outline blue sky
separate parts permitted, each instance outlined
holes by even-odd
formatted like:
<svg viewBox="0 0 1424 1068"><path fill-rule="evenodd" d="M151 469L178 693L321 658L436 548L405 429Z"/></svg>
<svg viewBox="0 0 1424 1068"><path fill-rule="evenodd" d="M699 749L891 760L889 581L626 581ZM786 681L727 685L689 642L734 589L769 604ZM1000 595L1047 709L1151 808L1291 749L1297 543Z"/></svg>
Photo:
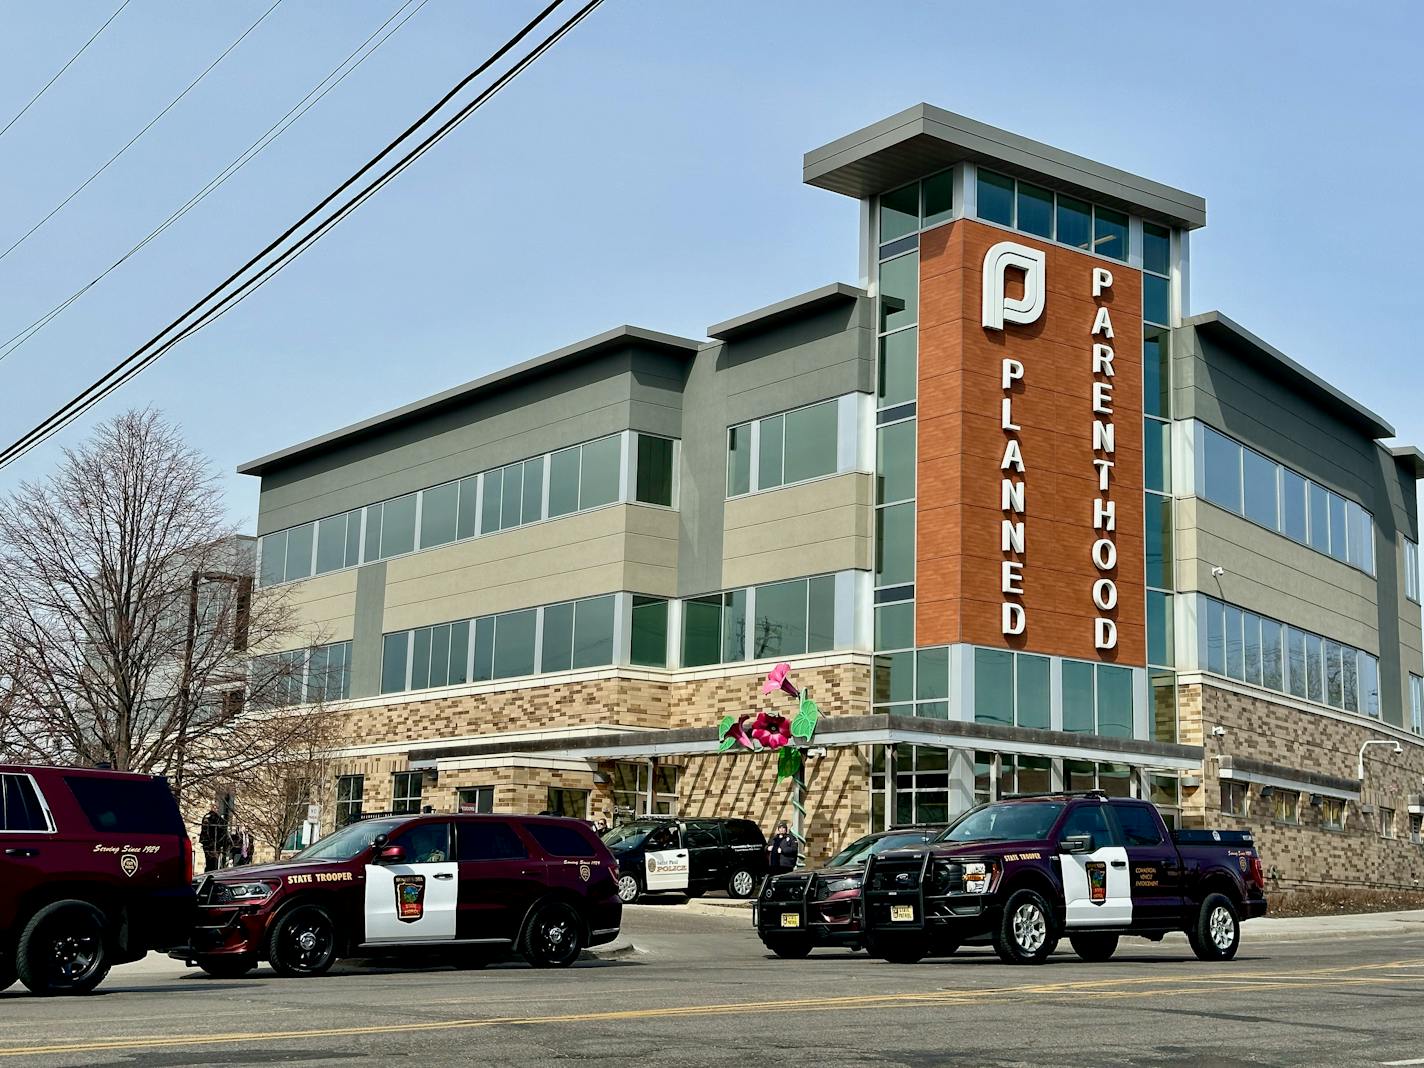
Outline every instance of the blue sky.
<svg viewBox="0 0 1424 1068"><path fill-rule="evenodd" d="M240 308L178 349L70 430L0 474L0 492L46 471L95 419L138 404L163 408L225 472L233 520L252 527L257 481L230 473L237 463L625 322L700 338L708 324L834 280L855 281L857 208L853 201L799 183L802 152L923 100L1206 196L1210 223L1193 237L1192 312L1218 308L1385 416L1408 443L1424 443L1417 323L1424 308L1413 265L1424 225L1420 204L1423 5L1197 3L1192 5L894 3L609 0L592 18L407 173ZM430 0L406 26L262 156L0 366L0 435L6 444L139 344L345 177L504 38L535 4ZM52 221L0 263L0 340L12 335L116 259L248 145L399 6L399 0L287 0L152 131ZM0 250L9 245L129 138L272 2L185 4L136 1L0 142ZM0 6L0 126L116 8L118 0Z"/></svg>

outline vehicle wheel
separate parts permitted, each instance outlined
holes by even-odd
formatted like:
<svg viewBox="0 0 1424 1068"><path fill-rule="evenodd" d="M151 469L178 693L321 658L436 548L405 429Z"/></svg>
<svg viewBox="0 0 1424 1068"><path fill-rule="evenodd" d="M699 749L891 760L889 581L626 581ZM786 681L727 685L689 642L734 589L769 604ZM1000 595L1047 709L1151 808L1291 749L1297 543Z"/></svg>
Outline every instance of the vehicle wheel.
<svg viewBox="0 0 1424 1068"><path fill-rule="evenodd" d="M267 957L274 971L279 975L289 977L318 976L326 973L336 961L336 927L333 918L323 906L312 904L300 904L279 916L272 928L269 939Z"/></svg>
<svg viewBox="0 0 1424 1068"><path fill-rule="evenodd" d="M894 964L916 964L926 956L927 948L922 938L911 935L891 935L872 939L866 949L870 955Z"/></svg>
<svg viewBox="0 0 1424 1068"><path fill-rule="evenodd" d="M1102 962L1111 958L1119 943L1119 935L1096 932L1083 932L1069 935L1069 941L1074 951L1081 960L1089 962Z"/></svg>
<svg viewBox="0 0 1424 1068"><path fill-rule="evenodd" d="M19 978L29 990L38 995L71 995L88 993L102 981L110 969L108 949L105 943L106 921L102 912L92 904L77 900L64 900L45 906L31 918L24 928L17 945L16 970Z"/></svg>
<svg viewBox="0 0 1424 1068"><path fill-rule="evenodd" d="M780 959L802 959L808 956L813 947L811 940L807 938L776 938L763 940L764 945Z"/></svg>
<svg viewBox="0 0 1424 1068"><path fill-rule="evenodd" d="M573 907L563 902L549 902L537 908L527 924L521 943L521 953L532 966L541 968L568 967L577 960L583 947L583 923Z"/></svg>
<svg viewBox="0 0 1424 1068"><path fill-rule="evenodd" d="M1034 890L1025 888L1014 892L1005 904L998 924L993 933L993 947L1002 961L1009 964L1042 964L1056 947L1058 937L1055 932L1052 914L1044 898Z"/></svg>
<svg viewBox="0 0 1424 1068"><path fill-rule="evenodd" d="M256 967L256 958L249 955L230 956L200 957L195 960L199 968L211 977L223 979L239 978L246 975Z"/></svg>
<svg viewBox="0 0 1424 1068"><path fill-rule="evenodd" d="M620 901L624 904L632 904L638 901L641 895L641 889L637 878L630 874L624 874L619 876L618 885L618 894Z"/></svg>
<svg viewBox="0 0 1424 1068"><path fill-rule="evenodd" d="M730 897L744 899L752 896L756 889L756 881L752 872L744 868L739 868L730 875L727 885L727 891Z"/></svg>
<svg viewBox="0 0 1424 1068"><path fill-rule="evenodd" d="M927 956L934 957L946 957L953 956L961 946L957 941L946 940L944 941L934 941L931 945Z"/></svg>
<svg viewBox="0 0 1424 1068"><path fill-rule="evenodd" d="M1240 931L1237 910L1229 898L1221 894L1209 894L1203 902L1194 925L1188 932L1189 943L1198 959L1209 961L1224 961L1233 959L1239 947Z"/></svg>

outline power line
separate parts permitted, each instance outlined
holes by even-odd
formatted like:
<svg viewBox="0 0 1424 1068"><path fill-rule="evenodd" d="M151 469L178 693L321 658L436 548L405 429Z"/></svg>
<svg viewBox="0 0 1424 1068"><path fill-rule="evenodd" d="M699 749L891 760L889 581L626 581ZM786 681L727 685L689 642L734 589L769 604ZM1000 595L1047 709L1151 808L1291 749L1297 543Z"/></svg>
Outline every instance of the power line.
<svg viewBox="0 0 1424 1068"><path fill-rule="evenodd" d="M0 130L0 138L28 111L88 48L129 4L132 0L124 0L120 5L91 36L84 44L45 84Z"/></svg>
<svg viewBox="0 0 1424 1068"><path fill-rule="evenodd" d="M230 44L185 88L111 157L47 214L0 254L0 262L5 259L57 214L104 172L155 125L193 89L230 53L272 13L284 0L277 0L236 39Z"/></svg>
<svg viewBox="0 0 1424 1068"><path fill-rule="evenodd" d="M95 277L40 317L0 344L0 362L22 347L45 327L107 276L154 240L259 155L352 73L424 7L429 0L404 0L401 6L275 123L156 228ZM398 18L399 22L381 37L382 31ZM401 18L412 4L417 5Z"/></svg>
<svg viewBox="0 0 1424 1068"><path fill-rule="evenodd" d="M463 89L511 51L566 0L554 0L548 6L327 197L143 345L33 429L0 453L0 469L5 467L66 426L136 376L178 344L220 317L265 283L341 221L509 83L603 2L599 0L589 1L445 123L369 183L272 262L265 265L211 307L204 307L337 199L412 136ZM185 320L201 310L199 318L185 325Z"/></svg>

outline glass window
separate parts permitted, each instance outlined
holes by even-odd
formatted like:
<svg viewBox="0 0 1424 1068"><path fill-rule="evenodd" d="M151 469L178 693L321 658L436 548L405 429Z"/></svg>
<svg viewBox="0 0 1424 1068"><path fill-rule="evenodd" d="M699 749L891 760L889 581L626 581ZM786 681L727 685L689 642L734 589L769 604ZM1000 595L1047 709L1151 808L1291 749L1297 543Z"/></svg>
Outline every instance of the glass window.
<svg viewBox="0 0 1424 1068"><path fill-rule="evenodd" d="M1099 254L1123 261L1128 259L1128 219L1127 214L1098 205L1094 212L1094 233L1093 250Z"/></svg>
<svg viewBox="0 0 1424 1068"><path fill-rule="evenodd" d="M728 435L727 476L727 496L731 497L751 492L750 476L751 440L752 428L750 423L729 428Z"/></svg>
<svg viewBox="0 0 1424 1068"><path fill-rule="evenodd" d="M1350 646L1342 646L1342 674L1343 706L1346 711L1359 712L1358 675L1358 652Z"/></svg>
<svg viewBox="0 0 1424 1068"><path fill-rule="evenodd" d="M1228 677L1238 680L1244 680L1244 658L1242 613L1240 609L1227 604L1224 609L1225 623L1225 673Z"/></svg>
<svg viewBox="0 0 1424 1068"><path fill-rule="evenodd" d="M1326 696L1327 703L1336 708L1343 708L1343 649L1340 643L1327 640L1324 644Z"/></svg>
<svg viewBox="0 0 1424 1068"><path fill-rule="evenodd" d="M916 420L910 420L878 428L876 503L881 504L912 499L915 495Z"/></svg>
<svg viewBox="0 0 1424 1068"><path fill-rule="evenodd" d="M1420 601L1419 564L1419 553L1417 543L1405 537L1403 541L1404 559L1405 593L1408 599L1417 603Z"/></svg>
<svg viewBox="0 0 1424 1068"><path fill-rule="evenodd" d="M1175 663L1173 606L1171 594L1155 591L1147 591L1147 622L1148 660L1151 665L1171 666Z"/></svg>
<svg viewBox="0 0 1424 1068"><path fill-rule="evenodd" d="M579 506L579 481L581 449L576 447L555 452L550 457L548 514L550 518L576 512ZM485 492L489 494L490 486L487 478Z"/></svg>
<svg viewBox="0 0 1424 1068"><path fill-rule="evenodd" d="M667 654L668 603L665 599L634 595L632 599L632 621L630 661L635 666L666 666Z"/></svg>
<svg viewBox="0 0 1424 1068"><path fill-rule="evenodd" d="M473 668L472 681L488 681L493 679L495 619L492 615L475 620L474 637Z"/></svg>
<svg viewBox="0 0 1424 1068"><path fill-rule="evenodd" d="M1207 670L1217 674L1226 674L1225 608L1223 604L1209 598L1201 598L1201 610L1206 619L1203 631L1205 638L1205 653L1203 657Z"/></svg>
<svg viewBox="0 0 1424 1068"><path fill-rule="evenodd" d="M918 183L912 183L880 196L879 229L879 242L885 242L914 232L919 228L920 206L920 191Z"/></svg>
<svg viewBox="0 0 1424 1068"><path fill-rule="evenodd" d="M418 628L412 632L412 643L410 678L410 689L415 690L427 688L429 683L431 628Z"/></svg>
<svg viewBox="0 0 1424 1068"><path fill-rule="evenodd" d="M1013 226L1014 192L1014 183L1013 179L979 168L977 172L977 214L980 219L1008 226Z"/></svg>
<svg viewBox="0 0 1424 1068"><path fill-rule="evenodd" d="M1282 692L1285 690L1283 653L1282 648L1283 628L1280 623L1267 619L1262 619L1261 626L1262 683L1265 687Z"/></svg>
<svg viewBox="0 0 1424 1068"><path fill-rule="evenodd" d="M673 442L669 439L640 433L637 438L637 477L636 500L643 503L667 506L672 506L673 466Z"/></svg>
<svg viewBox="0 0 1424 1068"><path fill-rule="evenodd" d="M366 508L363 560L368 562L380 559L380 541L384 508L382 504L378 503Z"/></svg>
<svg viewBox="0 0 1424 1068"><path fill-rule="evenodd" d="M1170 272L1170 230L1149 222L1143 222L1143 266L1146 271L1167 276Z"/></svg>
<svg viewBox="0 0 1424 1068"><path fill-rule="evenodd" d="M574 614L573 601L546 607L543 613L543 630L541 671L548 672L569 670L572 665Z"/></svg>
<svg viewBox="0 0 1424 1068"><path fill-rule="evenodd" d="M879 287L880 309L879 331L883 333L917 323L918 273L918 253L911 253L881 264L879 272Z"/></svg>
<svg viewBox="0 0 1424 1068"><path fill-rule="evenodd" d="M1016 710L1017 726L1048 730L1050 723L1050 660L1046 657L1023 654L1016 654Z"/></svg>
<svg viewBox="0 0 1424 1068"><path fill-rule="evenodd" d="M914 647L914 606L913 601L879 607L875 608L875 649L897 649Z"/></svg>
<svg viewBox="0 0 1424 1068"><path fill-rule="evenodd" d="M1307 658L1306 671L1308 700L1324 702L1324 676L1323 639L1317 635L1306 633L1306 652Z"/></svg>
<svg viewBox="0 0 1424 1068"><path fill-rule="evenodd" d="M526 848L516 832L509 825L502 822L481 820L477 821L462 821L457 824L458 860L462 862L470 862L523 859L528 856ZM493 788L485 787L471 791L471 811L492 812ZM461 791L462 799L467 791Z"/></svg>
<svg viewBox="0 0 1424 1068"><path fill-rule="evenodd" d="M1358 682L1360 711L1377 718L1380 714L1381 703L1380 698L1378 660L1370 654L1361 652L1358 659Z"/></svg>
<svg viewBox="0 0 1424 1068"><path fill-rule="evenodd" d="M1088 203L1061 194L1057 197L1056 216L1056 239L1061 243L1084 250L1090 249L1092 242L1092 209Z"/></svg>
<svg viewBox="0 0 1424 1068"><path fill-rule="evenodd" d="M1096 733L1095 709L1094 664L1079 661L1063 660L1062 666L1063 710L1063 730L1073 732Z"/></svg>
<svg viewBox="0 0 1424 1068"><path fill-rule="evenodd" d="M1178 739L1176 676L1172 671L1150 671L1149 676L1150 711L1152 719L1152 740L1161 742L1176 743ZM1171 803L1176 804L1175 797Z"/></svg>
<svg viewBox="0 0 1424 1068"><path fill-rule="evenodd" d="M317 525L316 573L320 574L343 568L354 564L355 560L348 560L347 547L348 538L347 531L348 522L354 519L359 529L359 510L321 520Z"/></svg>
<svg viewBox="0 0 1424 1068"><path fill-rule="evenodd" d="M807 652L818 652L832 650L835 644L835 579L833 575L814 577L808 581L808 607Z"/></svg>
<svg viewBox="0 0 1424 1068"><path fill-rule="evenodd" d="M341 775L337 781L336 804L336 825L338 829L360 818L363 810L364 786L364 775Z"/></svg>
<svg viewBox="0 0 1424 1068"><path fill-rule="evenodd" d="M459 484L454 482L422 491L420 547L424 549L454 541L456 536Z"/></svg>
<svg viewBox="0 0 1424 1068"><path fill-rule="evenodd" d="M1014 725L1014 654L1006 650L974 648L975 722Z"/></svg>
<svg viewBox="0 0 1424 1068"><path fill-rule="evenodd" d="M1289 537L1302 544L1307 544L1307 482L1303 477L1288 469L1281 468L1281 531Z"/></svg>
<svg viewBox="0 0 1424 1068"><path fill-rule="evenodd" d="M1261 618L1255 614L1247 612L1243 614L1243 623L1245 666L1244 681L1257 685L1262 685L1263 674L1262 667L1261 632Z"/></svg>
<svg viewBox="0 0 1424 1068"><path fill-rule="evenodd" d="M1132 671L1128 668L1100 664L1096 666L1097 678L1097 699L1098 733L1105 736L1132 737L1133 699Z"/></svg>
<svg viewBox="0 0 1424 1068"><path fill-rule="evenodd" d="M619 498L621 439L615 435L582 445L579 509L587 509L611 503Z"/></svg>
<svg viewBox="0 0 1424 1068"><path fill-rule="evenodd" d="M876 515L877 528L876 547L876 572L875 581L877 586L891 586L912 582L914 578L915 504L911 502L878 509Z"/></svg>
<svg viewBox="0 0 1424 1068"><path fill-rule="evenodd" d="M1348 547L1347 558L1349 563L1367 573L1373 573L1372 530L1372 521L1369 513L1353 502L1347 502Z"/></svg>
<svg viewBox="0 0 1424 1068"><path fill-rule="evenodd" d="M779 415L759 420L759 456L757 490L764 490L780 486L783 482L783 455L785 416Z"/></svg>
<svg viewBox="0 0 1424 1068"><path fill-rule="evenodd" d="M1147 321L1164 325L1170 325L1170 284L1168 280L1147 273L1143 278L1143 318Z"/></svg>
<svg viewBox="0 0 1424 1068"><path fill-rule="evenodd" d="M829 401L788 413L785 418L784 482L793 483L833 473L837 468L837 417L839 406L837 401Z"/></svg>
<svg viewBox="0 0 1424 1068"><path fill-rule="evenodd" d="M952 212L953 180L953 171L945 171L923 180L923 217L922 226L927 227L932 226L949 218Z"/></svg>
<svg viewBox="0 0 1424 1068"><path fill-rule="evenodd" d="M523 462L523 479L521 521L525 524L542 520L543 496L544 456Z"/></svg>
<svg viewBox="0 0 1424 1068"><path fill-rule="evenodd" d="M1307 697L1308 691L1307 652L1306 634L1294 628L1287 628L1286 634L1289 677L1289 691L1292 695L1303 699Z"/></svg>
<svg viewBox="0 0 1424 1068"><path fill-rule="evenodd" d="M1173 506L1170 498L1148 493L1145 497L1145 533L1146 581L1148 586L1169 589L1173 588Z"/></svg>
<svg viewBox="0 0 1424 1068"><path fill-rule="evenodd" d="M919 650L917 654L916 681L916 697L921 700L945 701L949 696L949 647L934 647Z"/></svg>
<svg viewBox="0 0 1424 1068"><path fill-rule="evenodd" d="M270 534L264 535L261 542L260 582L262 586L274 585L285 581L285 559L287 535L286 530Z"/></svg>
<svg viewBox="0 0 1424 1068"><path fill-rule="evenodd" d="M463 814L493 813L494 809L494 786L477 786L457 789L457 811ZM469 823L457 824L458 833L461 838L461 860L477 859L464 855L464 837L466 828L491 828L499 825L483 821L479 823Z"/></svg>
<svg viewBox="0 0 1424 1068"><path fill-rule="evenodd" d="M1346 503L1344 499L1332 493L1329 497L1329 507L1330 555L1339 560L1345 560L1347 553L1347 540Z"/></svg>
<svg viewBox="0 0 1424 1068"><path fill-rule="evenodd" d="M1220 809L1223 814L1242 816L1247 814L1248 787L1246 783L1223 779L1220 783Z"/></svg>
<svg viewBox="0 0 1424 1068"><path fill-rule="evenodd" d="M614 659L613 638L615 615L615 599L613 595L583 599L575 604L575 615L573 668L584 668L611 665Z"/></svg>
<svg viewBox="0 0 1424 1068"><path fill-rule="evenodd" d="M908 702L915 697L914 680L915 653L911 650L897 653L878 653L874 659L873 698L877 705ZM909 711L893 709L891 711Z"/></svg>
<svg viewBox="0 0 1424 1068"><path fill-rule="evenodd" d="M478 475L472 475L459 482L459 494L456 535L459 540L475 536L477 529Z"/></svg>
<svg viewBox="0 0 1424 1068"><path fill-rule="evenodd" d="M1152 808L1145 805L1121 805L1113 809L1122 832L1124 847L1159 845L1162 840L1160 821Z"/></svg>
<svg viewBox="0 0 1424 1068"><path fill-rule="evenodd" d="M536 610L526 610L503 614L495 617L494 663L493 670L495 679L534 674L535 668Z"/></svg>
<svg viewBox="0 0 1424 1068"><path fill-rule="evenodd" d="M383 502L383 523L381 535L381 554L382 558L414 551L415 540L416 494L409 494L394 500Z"/></svg>
<svg viewBox="0 0 1424 1068"><path fill-rule="evenodd" d="M465 620L450 624L449 661L447 677L447 684L453 685L466 682L468 670L470 631L470 620Z"/></svg>
<svg viewBox="0 0 1424 1068"><path fill-rule="evenodd" d="M1144 331L1144 414L1164 418L1170 418L1170 352L1169 333L1164 329L1148 326Z"/></svg>
<svg viewBox="0 0 1424 1068"><path fill-rule="evenodd" d="M1018 185L1017 201L1018 219L1017 228L1027 233L1046 238L1052 238L1053 220L1053 196L1052 191L1021 181Z"/></svg>
<svg viewBox="0 0 1424 1068"><path fill-rule="evenodd" d="M683 618L682 664L685 668L719 663L721 659L721 632L722 598L720 594L709 597L691 598L683 602Z"/></svg>
<svg viewBox="0 0 1424 1068"><path fill-rule="evenodd" d="M290 581L311 576L314 535L314 524L308 523L287 530L287 541L285 567L285 580Z"/></svg>
<svg viewBox="0 0 1424 1068"><path fill-rule="evenodd" d="M1324 554L1329 552L1329 493L1316 483L1308 483L1309 530L1309 546Z"/></svg>
<svg viewBox="0 0 1424 1068"><path fill-rule="evenodd" d="M1146 489L1167 493L1171 491L1170 466L1170 423L1150 418L1145 418L1144 423L1144 485Z"/></svg>
<svg viewBox="0 0 1424 1068"><path fill-rule="evenodd" d="M1424 734L1424 677L1419 676L1411 673L1409 677L1410 689L1411 728L1415 734Z"/></svg>
<svg viewBox="0 0 1424 1068"><path fill-rule="evenodd" d="M404 631L385 635L383 641L382 679L381 684L382 693L400 692L406 689L409 632Z"/></svg>
<svg viewBox="0 0 1424 1068"><path fill-rule="evenodd" d="M917 329L911 328L880 338L879 393L879 407L888 407L914 400L917 394Z"/></svg>
<svg viewBox="0 0 1424 1068"><path fill-rule="evenodd" d="M480 530L483 535L500 531L502 521L505 478L504 468L484 473L484 490Z"/></svg>
<svg viewBox="0 0 1424 1068"><path fill-rule="evenodd" d="M753 659L801 654L806 651L807 587L804 579L756 587L755 603L755 647L752 654Z"/></svg>
<svg viewBox="0 0 1424 1068"><path fill-rule="evenodd" d="M722 626L723 630L723 661L728 662L736 662L746 658L747 591L743 588L723 594Z"/></svg>
<svg viewBox="0 0 1424 1068"><path fill-rule="evenodd" d="M1243 473L1245 515L1249 519L1274 531L1278 526L1278 505L1277 464L1247 448L1244 452Z"/></svg>
<svg viewBox="0 0 1424 1068"><path fill-rule="evenodd" d="M1208 427L1203 427L1204 441L1205 487L1206 499L1238 514L1242 512L1241 498L1241 475L1242 449L1239 444Z"/></svg>

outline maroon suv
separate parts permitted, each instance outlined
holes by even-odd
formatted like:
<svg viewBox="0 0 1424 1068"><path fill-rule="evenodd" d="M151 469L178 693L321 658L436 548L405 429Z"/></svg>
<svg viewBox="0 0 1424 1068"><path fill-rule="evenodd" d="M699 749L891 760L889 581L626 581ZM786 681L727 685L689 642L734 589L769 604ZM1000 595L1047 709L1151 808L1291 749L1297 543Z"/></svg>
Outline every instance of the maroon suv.
<svg viewBox="0 0 1424 1068"><path fill-rule="evenodd" d="M215 976L240 977L265 959L280 976L313 976L325 973L337 959L437 952L474 967L515 952L537 967L563 967L574 963L583 948L615 940L622 920L615 859L586 823L566 818L492 815L422 815L373 819L349 825L283 863L228 869L203 878L197 887L199 918L189 945L170 953Z"/></svg>
<svg viewBox="0 0 1424 1068"><path fill-rule="evenodd" d="M19 979L37 994L81 994L96 988L114 964L140 959L151 949L166 949L185 941L193 914L193 852L176 804L165 780L150 776L77 768L0 765L0 991Z"/></svg>

